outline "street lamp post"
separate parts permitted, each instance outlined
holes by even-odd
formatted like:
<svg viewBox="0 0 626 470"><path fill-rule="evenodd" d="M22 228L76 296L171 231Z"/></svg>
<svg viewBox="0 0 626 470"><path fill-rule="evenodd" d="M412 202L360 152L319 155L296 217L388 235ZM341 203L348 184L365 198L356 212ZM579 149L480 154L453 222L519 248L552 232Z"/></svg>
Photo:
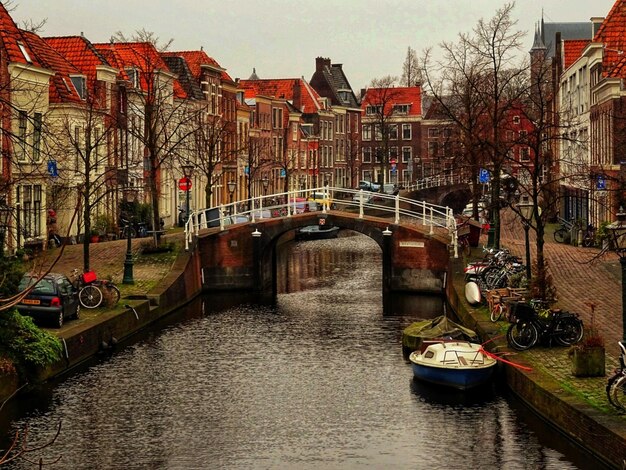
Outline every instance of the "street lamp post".
<svg viewBox="0 0 626 470"><path fill-rule="evenodd" d="M269 185L269 180L267 176L268 175L264 175L261 181L262 181L262 184L264 192L264 196L268 195L267 194L267 190Z"/></svg>
<svg viewBox="0 0 626 470"><path fill-rule="evenodd" d="M530 249L529 232L531 221L532 221L534 205L525 196L524 200L517 204L518 209L521 215L523 225L525 234L525 244L526 266L526 270L527 280L530 284L531 276L531 258Z"/></svg>
<svg viewBox="0 0 626 470"><path fill-rule="evenodd" d="M622 342L626 343L626 214L621 206L617 215L616 213L617 220L606 227L611 235L611 248L618 254L620 261L622 280L622 329L623 327Z"/></svg>
<svg viewBox="0 0 626 470"><path fill-rule="evenodd" d="M130 212L126 218L126 224L127 246L126 255L124 263L124 270L122 284L134 284L133 267L132 245L131 228L132 222ZM124 198L129 208L131 203L135 201L135 192L134 188L126 188Z"/></svg>
<svg viewBox="0 0 626 470"><path fill-rule="evenodd" d="M182 165L183 176L187 179L186 200L186 218L185 222L189 221L190 213L190 193L191 189L190 187L191 177L193 172L194 166L189 164L185 164L187 165Z"/></svg>
<svg viewBox="0 0 626 470"><path fill-rule="evenodd" d="M236 187L236 182L232 180L229 180L227 184L230 198L230 213L233 214L233 198Z"/></svg>

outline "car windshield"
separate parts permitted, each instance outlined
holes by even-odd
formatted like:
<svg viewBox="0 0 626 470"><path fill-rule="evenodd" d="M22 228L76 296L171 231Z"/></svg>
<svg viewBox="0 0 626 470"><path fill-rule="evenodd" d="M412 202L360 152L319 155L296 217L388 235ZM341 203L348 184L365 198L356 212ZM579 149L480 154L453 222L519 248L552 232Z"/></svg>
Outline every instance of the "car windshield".
<svg viewBox="0 0 626 470"><path fill-rule="evenodd" d="M41 294L45 295L54 294L55 292L54 284L52 280L44 278L38 282L31 292L31 294ZM33 277L24 277L20 282L18 289L21 291L27 288L35 282L37 278Z"/></svg>

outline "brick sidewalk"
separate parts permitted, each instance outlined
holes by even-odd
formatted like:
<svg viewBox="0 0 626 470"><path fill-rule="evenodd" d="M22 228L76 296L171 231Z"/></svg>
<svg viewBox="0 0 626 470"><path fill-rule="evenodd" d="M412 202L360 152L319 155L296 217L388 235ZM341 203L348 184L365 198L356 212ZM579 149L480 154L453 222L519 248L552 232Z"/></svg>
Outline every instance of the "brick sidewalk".
<svg viewBox="0 0 626 470"><path fill-rule="evenodd" d="M167 275L172 265L171 255L163 256L156 254L145 257L138 257L142 244L151 243L149 238L132 239L132 249L134 261L133 272L135 284L122 286L122 281L127 248L127 240L117 240L90 244L90 267L97 273L98 277L103 279L110 278L121 287L124 296L145 294ZM83 245L69 245L64 248L62 256L52 270L69 276L75 267L82 272L83 264ZM35 263L41 262L44 269L50 266L54 259L59 253L60 249L47 250L42 257L36 259ZM165 236L163 241L182 241L184 233L173 233Z"/></svg>

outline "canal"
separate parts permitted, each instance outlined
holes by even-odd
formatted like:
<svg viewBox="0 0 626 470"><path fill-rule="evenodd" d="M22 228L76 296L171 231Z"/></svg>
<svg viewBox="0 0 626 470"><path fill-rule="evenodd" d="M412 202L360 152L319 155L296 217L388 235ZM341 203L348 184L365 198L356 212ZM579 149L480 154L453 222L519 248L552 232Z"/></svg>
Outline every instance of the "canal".
<svg viewBox="0 0 626 470"><path fill-rule="evenodd" d="M442 310L440 299L409 297L400 302L404 310L389 316L382 316L380 252L378 246L365 236L350 236L337 239L285 244L279 259L279 294L275 306L259 306L237 295L204 297L135 339L110 357L101 358L55 382L9 403L6 411L12 420L1 423L11 430L29 428L28 446L45 445L61 422L61 431L55 443L29 456L33 460L62 460L48 468L81 469L323 469L394 468L431 469L455 468L546 469L602 468L517 403L498 383L474 393L451 392L416 382L401 348L401 330L416 319L437 316ZM8 468L32 468L32 464L21 461Z"/></svg>

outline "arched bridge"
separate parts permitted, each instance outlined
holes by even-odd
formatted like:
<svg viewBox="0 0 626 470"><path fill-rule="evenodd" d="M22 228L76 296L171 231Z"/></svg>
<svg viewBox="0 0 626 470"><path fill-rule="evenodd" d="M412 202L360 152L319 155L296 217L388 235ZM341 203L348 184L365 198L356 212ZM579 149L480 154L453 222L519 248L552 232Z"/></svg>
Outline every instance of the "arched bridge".
<svg viewBox="0 0 626 470"><path fill-rule="evenodd" d="M386 306L392 292L442 293L446 286L450 256L457 256L457 240L456 223L452 209L409 199L399 194L391 195L339 188L324 187L311 190L268 195L216 208L206 209L192 213L185 227L187 248L193 252L195 264L201 272L203 288L209 290L248 290L273 299L276 293L276 249L278 244L287 239L299 228L314 225L334 226L359 232L375 240L382 250L383 300Z"/></svg>

